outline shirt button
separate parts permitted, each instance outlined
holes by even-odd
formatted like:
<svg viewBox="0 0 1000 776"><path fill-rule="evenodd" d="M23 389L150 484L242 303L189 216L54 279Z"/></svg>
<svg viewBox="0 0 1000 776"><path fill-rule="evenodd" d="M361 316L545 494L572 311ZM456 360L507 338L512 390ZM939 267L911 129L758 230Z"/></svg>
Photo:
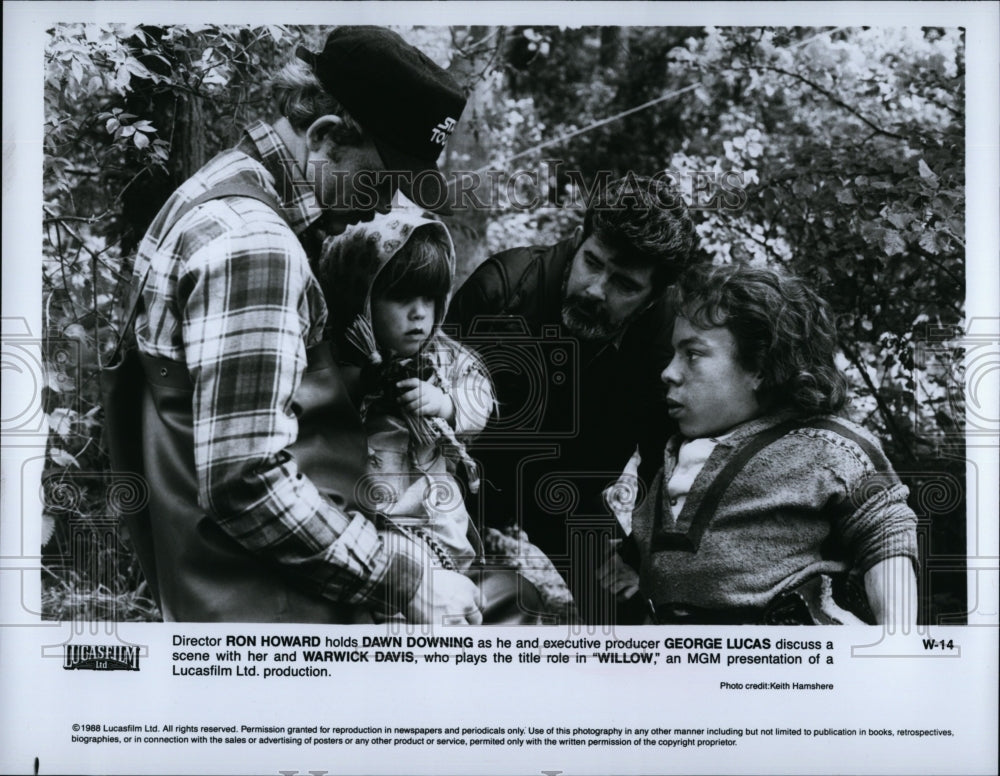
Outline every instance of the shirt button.
<svg viewBox="0 0 1000 776"><path fill-rule="evenodd" d="M678 497L674 497L670 499L670 502L671 506L676 506L678 503Z"/></svg>

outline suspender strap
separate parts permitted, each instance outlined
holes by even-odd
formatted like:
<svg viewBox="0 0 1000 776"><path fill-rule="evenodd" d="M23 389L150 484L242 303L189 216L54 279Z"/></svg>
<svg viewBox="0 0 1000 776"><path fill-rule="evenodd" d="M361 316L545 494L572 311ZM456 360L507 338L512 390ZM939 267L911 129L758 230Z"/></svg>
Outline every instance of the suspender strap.
<svg viewBox="0 0 1000 776"><path fill-rule="evenodd" d="M877 473L883 476L894 472L884 452L870 441L836 420L827 418L816 418L807 423L799 424L803 427L826 430L835 433L844 438L855 443L862 449L873 464Z"/></svg>
<svg viewBox="0 0 1000 776"><path fill-rule="evenodd" d="M208 201L229 197L243 197L257 200L269 206L282 220L288 222L277 199L268 192L251 184L239 182L231 182L212 187L180 207L170 220L166 223L155 250L159 250L171 230L192 210ZM133 329L144 289L151 270L151 265L145 271L135 291L122 333L108 363L115 364L123 344Z"/></svg>
<svg viewBox="0 0 1000 776"><path fill-rule="evenodd" d="M652 542L652 551L675 550L697 553L703 535L711 519L714 515L729 485L755 454L801 424L799 420L789 420L764 431L752 437L736 451L728 462L712 481L699 506L686 533L662 531L659 527L663 525L663 499L658 499L656 519L657 529ZM666 481L663 486L666 493Z"/></svg>
<svg viewBox="0 0 1000 776"><path fill-rule="evenodd" d="M808 420L794 419L786 421L756 435L735 451L731 458L710 484L686 532L662 530L664 509L663 499L658 499L656 506L655 527L650 550L654 552L672 550L692 553L697 552L701 541L729 486L752 458L762 450L794 430L805 428L821 429L835 433L859 445L875 466L878 475L886 475L892 471L887 458L875 445L837 421L826 418ZM853 508L849 497L845 506Z"/></svg>

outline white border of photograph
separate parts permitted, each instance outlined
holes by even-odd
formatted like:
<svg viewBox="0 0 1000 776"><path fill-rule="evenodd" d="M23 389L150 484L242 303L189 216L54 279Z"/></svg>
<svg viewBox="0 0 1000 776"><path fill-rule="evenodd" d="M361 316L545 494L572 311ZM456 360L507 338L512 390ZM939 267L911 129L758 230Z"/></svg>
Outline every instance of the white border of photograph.
<svg viewBox="0 0 1000 776"><path fill-rule="evenodd" d="M934 638L953 638L961 654L938 657L914 656L920 634L888 636L870 629L619 628L615 638L662 638L667 635L833 640L834 667L800 672L805 681L831 681L837 688L829 693L755 693L723 691L720 681L784 681L790 671L756 667L735 672L712 667L528 665L496 666L373 665L342 668L334 680L202 680L169 675L173 635L284 633L338 635L346 628L42 622L39 617L40 511L39 490L18 485L42 469L44 426L37 438L3 439L0 517L0 772L49 773L610 773L993 773L997 760L998 439L969 437L968 456L978 470L977 488L969 491L969 628L931 628ZM996 352L1000 344L1000 203L998 10L994 3L370 3L23 3L4 5L3 338L38 337L41 331L41 209L43 52L46 28L59 21L285 23L624 25L905 25L965 27L967 76L967 307L970 330ZM575 748L386 746L377 748L219 745L72 745L72 725L99 724L396 726L681 728L952 729L955 736L917 739L776 737L747 739L734 748ZM63 671L60 646L75 635L99 642L110 636L145 647L140 672ZM997 417L996 360L980 374L972 400L981 403L980 417ZM4 369L3 406L29 405L30 376ZM480 629L484 638L525 638L525 631ZM543 638L566 638L566 630L533 630Z"/></svg>

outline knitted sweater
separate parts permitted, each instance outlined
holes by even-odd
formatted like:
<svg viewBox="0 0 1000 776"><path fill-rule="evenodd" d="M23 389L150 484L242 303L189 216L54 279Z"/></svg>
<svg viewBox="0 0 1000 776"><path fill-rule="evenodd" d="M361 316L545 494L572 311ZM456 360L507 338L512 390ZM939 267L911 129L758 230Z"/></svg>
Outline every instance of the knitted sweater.
<svg viewBox="0 0 1000 776"><path fill-rule="evenodd" d="M640 585L644 596L659 604L686 604L708 608L763 607L780 593L817 574L849 572L859 576L887 557L904 556L916 561L916 517L905 501L909 491L902 485L875 439L864 429L844 419L825 416L796 421L790 413L760 417L741 425L719 442L697 476L676 522L672 515L665 486L673 470L681 438L674 436L666 445L664 467L658 473L648 495L633 515L633 530L640 557ZM765 445L769 434L778 437ZM742 464L734 459L749 456Z"/></svg>

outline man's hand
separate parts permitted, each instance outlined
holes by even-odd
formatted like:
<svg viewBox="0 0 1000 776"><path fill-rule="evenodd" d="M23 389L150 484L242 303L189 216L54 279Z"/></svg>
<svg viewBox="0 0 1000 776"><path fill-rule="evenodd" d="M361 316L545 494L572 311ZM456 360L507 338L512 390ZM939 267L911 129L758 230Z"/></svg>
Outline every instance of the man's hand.
<svg viewBox="0 0 1000 776"><path fill-rule="evenodd" d="M407 378L396 383L396 387L400 392L398 400L401 406L417 416L434 417L440 417L449 422L454 418L454 405L449 396L441 389L429 381L422 381L417 378Z"/></svg>
<svg viewBox="0 0 1000 776"><path fill-rule="evenodd" d="M467 624L476 625L482 624L482 614L479 608L479 590L472 580L457 572L448 570L434 570L426 568L414 597L403 612L407 620L416 623L429 623L433 625L441 625L445 620L449 624L461 623L463 619Z"/></svg>

